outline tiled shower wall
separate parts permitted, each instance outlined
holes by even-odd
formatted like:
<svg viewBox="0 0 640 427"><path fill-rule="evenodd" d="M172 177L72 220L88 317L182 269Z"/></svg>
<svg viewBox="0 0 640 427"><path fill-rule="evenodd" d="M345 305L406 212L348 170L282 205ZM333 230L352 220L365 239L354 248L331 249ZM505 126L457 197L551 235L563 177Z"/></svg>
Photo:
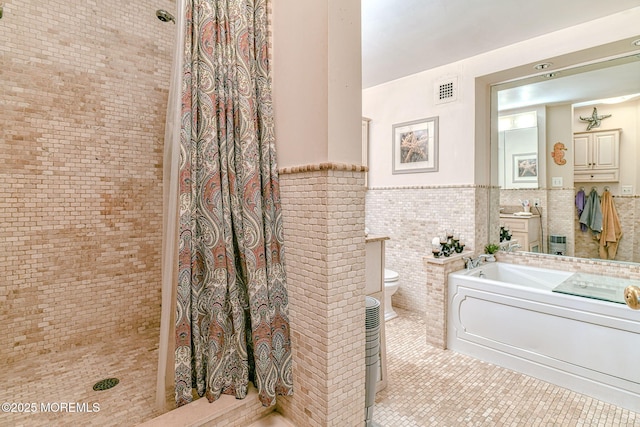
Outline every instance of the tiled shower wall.
<svg viewBox="0 0 640 427"><path fill-rule="evenodd" d="M9 361L29 355L43 354L133 331L158 326L160 318L160 258L162 234L162 153L166 105L175 25L160 22L155 15L156 9L175 10L174 0L134 1L121 0L72 2L57 0L4 0L4 17L0 21L0 230L0 276L4 279L0 291L0 361Z"/></svg>
<svg viewBox="0 0 640 427"><path fill-rule="evenodd" d="M431 242L434 237L443 235L446 229L451 228L465 238L468 249L481 250L475 242L485 242L488 220L487 213L488 189L469 186L406 187L388 188L372 188L367 191L366 202L366 224L371 234L388 236L385 246L386 254L385 264L387 268L398 272L400 276L400 287L393 297L393 304L408 310L424 312L427 308L426 303L426 287L427 279L423 261L424 256L431 254ZM476 201L481 205L476 207Z"/></svg>

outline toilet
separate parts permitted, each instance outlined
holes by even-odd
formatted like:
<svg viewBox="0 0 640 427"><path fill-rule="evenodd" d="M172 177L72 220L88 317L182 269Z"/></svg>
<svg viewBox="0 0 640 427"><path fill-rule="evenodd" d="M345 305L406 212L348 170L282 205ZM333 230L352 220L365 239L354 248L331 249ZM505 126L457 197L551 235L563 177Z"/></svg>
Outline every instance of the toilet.
<svg viewBox="0 0 640 427"><path fill-rule="evenodd" d="M385 314L385 322L398 316L397 315L392 306L392 295L396 292L399 287L399 275L397 272L384 268L384 280L385 302L384 310Z"/></svg>

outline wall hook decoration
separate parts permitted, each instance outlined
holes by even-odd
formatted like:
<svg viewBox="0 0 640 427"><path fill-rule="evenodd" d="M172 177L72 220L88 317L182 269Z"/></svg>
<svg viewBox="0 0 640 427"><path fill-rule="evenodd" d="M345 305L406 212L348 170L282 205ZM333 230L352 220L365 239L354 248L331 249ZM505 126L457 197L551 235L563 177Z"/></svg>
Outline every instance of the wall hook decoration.
<svg viewBox="0 0 640 427"><path fill-rule="evenodd" d="M607 115L598 116L596 107L594 107L593 110L592 115L589 117L585 117L579 116L580 120L584 121L589 122L589 125L588 125L586 130L588 131L601 125L601 120L611 117L611 114Z"/></svg>
<svg viewBox="0 0 640 427"><path fill-rule="evenodd" d="M559 165L563 165L566 164L566 159L564 159L565 152L567 149L563 143L559 142L558 142L554 144L553 150L551 153L552 158L554 159L555 163Z"/></svg>

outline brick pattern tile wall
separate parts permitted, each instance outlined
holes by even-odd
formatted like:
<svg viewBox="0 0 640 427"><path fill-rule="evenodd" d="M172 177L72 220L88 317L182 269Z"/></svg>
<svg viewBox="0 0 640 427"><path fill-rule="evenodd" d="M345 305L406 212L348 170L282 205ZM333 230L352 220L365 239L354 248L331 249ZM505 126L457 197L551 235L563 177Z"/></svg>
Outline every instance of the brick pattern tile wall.
<svg viewBox="0 0 640 427"><path fill-rule="evenodd" d="M444 235L447 228L451 228L464 237L468 248L474 248L477 241L483 242L486 234L488 218L486 201L488 197L478 197L476 193L488 194L487 189L478 189L471 185L467 186L370 188L366 196L366 224L371 234L388 236L390 240L386 241L386 268L396 271L400 274L400 287L393 297L393 304L403 309L422 312L426 311L425 285L427 279L422 257L431 253L431 242L434 237Z"/></svg>
<svg viewBox="0 0 640 427"><path fill-rule="evenodd" d="M495 207L501 205L500 198L500 191L499 187L491 187L488 191L488 197L490 201L490 211L486 214L491 216L488 221L489 225L489 232L488 236L487 241L491 240L494 241L499 240L500 226L499 210Z"/></svg>
<svg viewBox="0 0 640 427"><path fill-rule="evenodd" d="M474 188L475 194L475 222L474 231L475 235L474 242L478 242L478 244L467 248L468 250L474 249L477 251L483 251L485 243L490 241L490 221L489 214L491 211L491 198L492 192L490 188L486 186L477 186Z"/></svg>
<svg viewBox="0 0 640 427"><path fill-rule="evenodd" d="M0 273L3 279L0 295L0 361L9 362L28 355L39 355L98 340L108 342L110 337L160 325L160 255L162 235L162 154L166 105L175 26L161 23L155 16L156 8L175 9L173 0L86 2L24 0L4 2L4 14L0 26L0 99L3 107L0 122Z"/></svg>
<svg viewBox="0 0 640 427"><path fill-rule="evenodd" d="M364 317L365 250L364 229L364 173L361 168L330 164L323 164L282 170L280 177L285 233L287 273L294 367L294 396L278 399L279 410L297 426L353 426L362 424L364 417L364 373L365 340Z"/></svg>
<svg viewBox="0 0 640 427"><path fill-rule="evenodd" d="M447 344L448 290L448 274L452 272L460 270L464 268L464 262L461 255L446 259L434 260L427 256L423 260L425 269L427 273L427 289L426 302L427 308L425 313L426 333L426 341L428 344L438 348L445 349Z"/></svg>
<svg viewBox="0 0 640 427"><path fill-rule="evenodd" d="M634 254L633 258L637 263L640 258L640 195L633 198L631 206L626 215L633 216L635 217L626 220L628 224L628 221L632 221L633 227L633 233L631 236L628 234L622 237L627 239L631 242L633 249ZM623 233L627 233L632 230L627 229L623 229ZM613 200L617 203L617 198Z"/></svg>
<svg viewBox="0 0 640 427"><path fill-rule="evenodd" d="M640 231L640 226L638 223L638 207L640 207L640 197L617 196L613 198L623 234L622 238L619 243L617 254L615 259L619 261L630 261L637 262L640 260L638 242ZM593 235L591 231L581 232L577 215L572 215L576 239L576 256L587 258L599 258L599 241L593 239Z"/></svg>
<svg viewBox="0 0 640 427"><path fill-rule="evenodd" d="M543 206L543 214L548 216L547 225L544 236L545 246L549 252L549 236L553 235L566 236L567 244L566 256L574 256L575 252L575 236L574 223L576 219L575 197L575 193L573 189L551 189L547 191L548 208Z"/></svg>

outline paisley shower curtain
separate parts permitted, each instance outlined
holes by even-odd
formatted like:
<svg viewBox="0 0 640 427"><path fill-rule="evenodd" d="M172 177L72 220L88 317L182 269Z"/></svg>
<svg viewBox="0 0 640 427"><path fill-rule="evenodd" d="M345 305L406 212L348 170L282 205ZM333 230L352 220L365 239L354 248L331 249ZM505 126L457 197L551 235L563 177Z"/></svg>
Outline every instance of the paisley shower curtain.
<svg viewBox="0 0 640 427"><path fill-rule="evenodd" d="M283 261L283 238L279 188L274 149L274 133L269 62L266 0L186 0L185 16L179 178L179 210L178 277L175 328L175 364L176 402L178 407L192 400L192 388L212 401L223 393L245 398L250 379L256 385L262 405L274 405L276 396L292 394L291 353L285 271Z"/></svg>

